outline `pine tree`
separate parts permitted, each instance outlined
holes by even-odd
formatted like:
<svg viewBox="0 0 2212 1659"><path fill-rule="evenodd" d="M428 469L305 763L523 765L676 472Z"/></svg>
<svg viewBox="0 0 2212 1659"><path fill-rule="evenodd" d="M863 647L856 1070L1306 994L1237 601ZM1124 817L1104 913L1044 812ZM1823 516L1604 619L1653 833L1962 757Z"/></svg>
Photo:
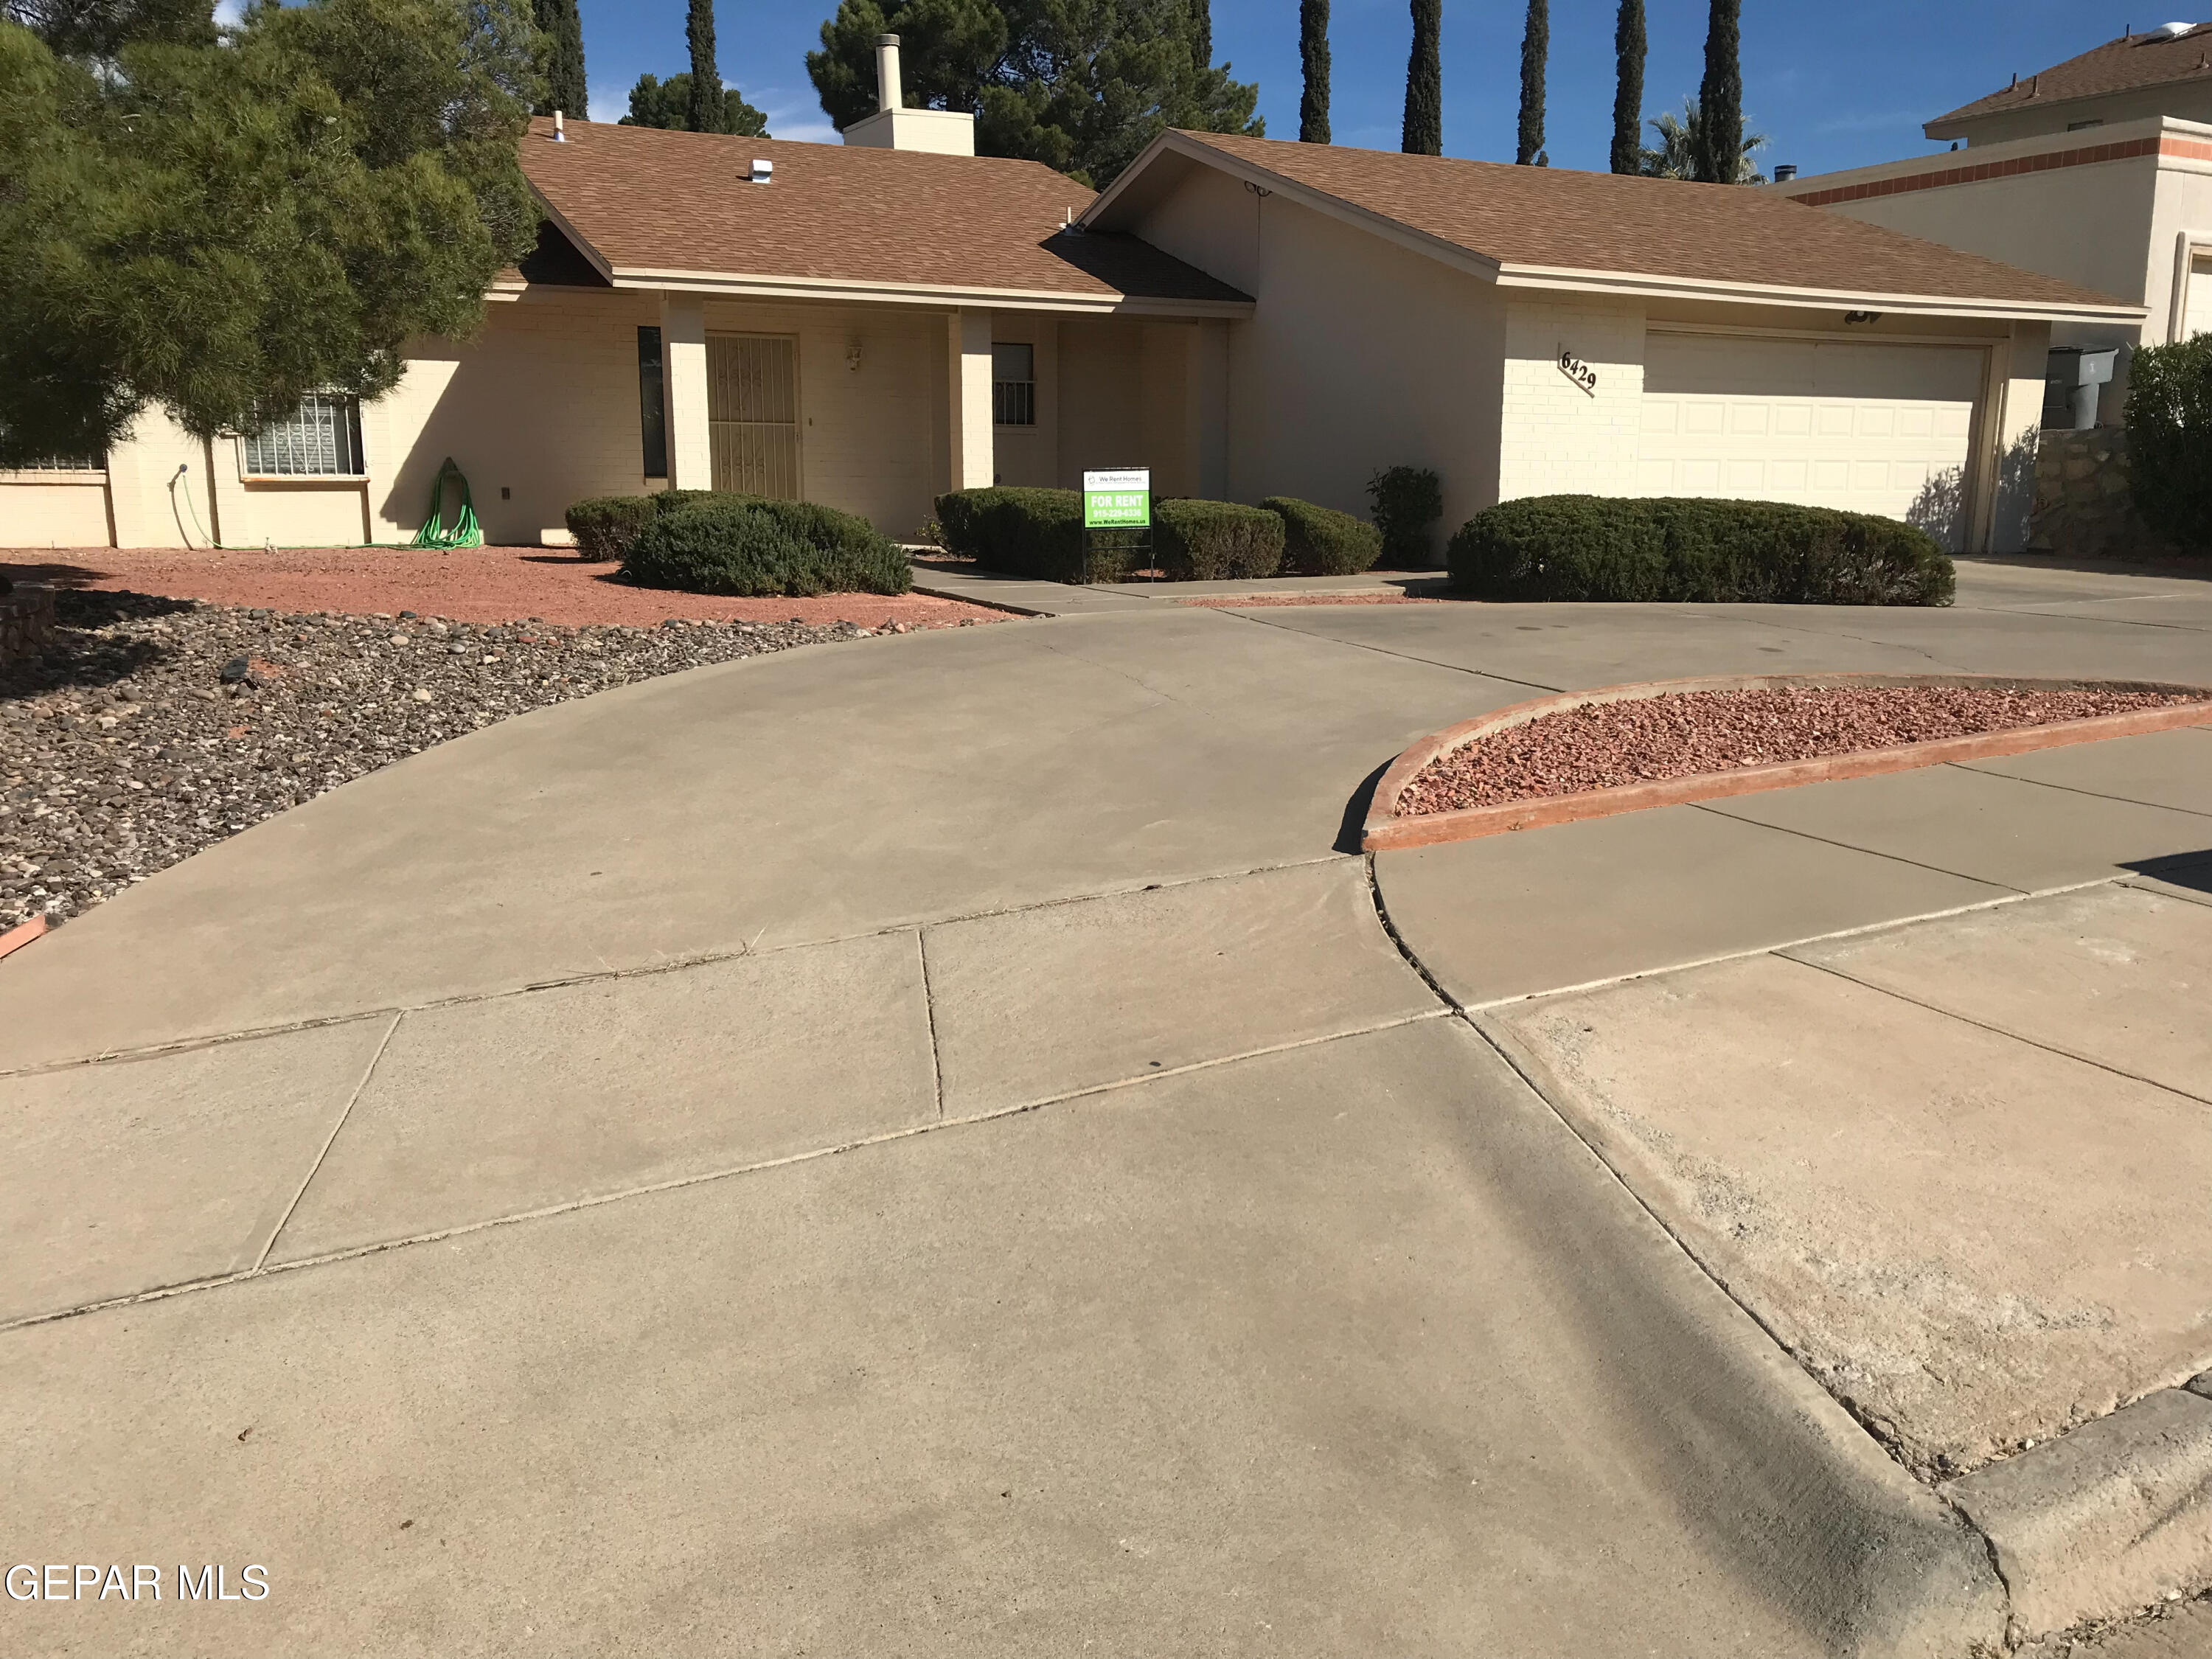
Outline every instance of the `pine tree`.
<svg viewBox="0 0 2212 1659"><path fill-rule="evenodd" d="M578 0L533 0L534 18L544 43L546 94L535 112L541 114L561 111L580 118L586 114L588 101Z"/></svg>
<svg viewBox="0 0 2212 1659"><path fill-rule="evenodd" d="M1329 0L1300 0L1300 50L1304 86L1300 106L1300 142L1328 145L1331 141L1329 114L1331 60L1328 43Z"/></svg>
<svg viewBox="0 0 2212 1659"><path fill-rule="evenodd" d="M686 125L691 131L707 132L719 131L723 118L724 99L716 59L713 0L689 0L686 34L690 62Z"/></svg>
<svg viewBox="0 0 2212 1659"><path fill-rule="evenodd" d="M1742 89L1740 64L1740 0L1711 0L1704 76L1698 98L1702 123L1695 158L1697 179L1705 182L1737 183L1743 137Z"/></svg>
<svg viewBox="0 0 2212 1659"><path fill-rule="evenodd" d="M1640 116L1647 46L1644 0L1620 0L1616 31L1617 84L1610 167L1613 173L1634 175L1642 171L1641 123Z"/></svg>
<svg viewBox="0 0 2212 1659"><path fill-rule="evenodd" d="M1401 149L1404 153L1437 155L1442 154L1442 106L1440 47L1441 0L1411 0L1413 30L1403 120Z"/></svg>
<svg viewBox="0 0 2212 1659"><path fill-rule="evenodd" d="M1548 40L1548 0L1528 0L1521 64L1521 94L1516 161L1521 165L1548 165L1545 149L1545 87Z"/></svg>
<svg viewBox="0 0 2212 1659"><path fill-rule="evenodd" d="M1211 65L1212 58L1210 0L1189 0L1189 21L1188 37L1191 46L1192 60L1194 66L1202 70Z"/></svg>

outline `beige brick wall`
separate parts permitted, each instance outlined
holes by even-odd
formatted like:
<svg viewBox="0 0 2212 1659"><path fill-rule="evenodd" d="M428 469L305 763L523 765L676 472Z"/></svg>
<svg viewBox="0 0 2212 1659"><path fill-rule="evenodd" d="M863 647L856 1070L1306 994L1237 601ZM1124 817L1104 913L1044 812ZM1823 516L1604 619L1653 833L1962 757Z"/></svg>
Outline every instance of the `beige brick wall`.
<svg viewBox="0 0 2212 1659"><path fill-rule="evenodd" d="M1515 296L1507 304L1498 500L1561 493L1626 495L1635 493L1644 376L1645 312L1638 303ZM1587 391L1562 370L1558 361L1563 349L1590 367L1597 374L1595 391Z"/></svg>

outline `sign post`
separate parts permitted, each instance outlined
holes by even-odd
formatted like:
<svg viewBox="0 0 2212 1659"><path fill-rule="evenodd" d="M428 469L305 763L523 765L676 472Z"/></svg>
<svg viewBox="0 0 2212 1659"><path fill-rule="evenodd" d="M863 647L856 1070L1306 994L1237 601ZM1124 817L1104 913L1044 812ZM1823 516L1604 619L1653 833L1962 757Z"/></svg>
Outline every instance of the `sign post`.
<svg viewBox="0 0 2212 1659"><path fill-rule="evenodd" d="M1101 532L1115 539L1111 544L1122 550L1149 550L1151 519L1150 474L1148 467L1087 471L1082 474L1084 556L1083 581L1087 584L1091 578L1091 552Z"/></svg>

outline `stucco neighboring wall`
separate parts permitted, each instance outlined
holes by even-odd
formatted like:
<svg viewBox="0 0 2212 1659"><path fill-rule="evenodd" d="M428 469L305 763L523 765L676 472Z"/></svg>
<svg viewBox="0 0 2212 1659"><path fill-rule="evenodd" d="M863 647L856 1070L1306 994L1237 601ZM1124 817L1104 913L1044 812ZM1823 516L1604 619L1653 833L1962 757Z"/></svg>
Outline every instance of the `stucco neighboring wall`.
<svg viewBox="0 0 2212 1659"><path fill-rule="evenodd" d="M1645 309L1640 302L1512 293L1508 295L1503 374L1503 427L1499 461L1498 500L1561 493L1628 495L1636 493L1644 364ZM1597 376L1595 389L1586 390L1561 368L1559 359L1563 349L1589 366Z"/></svg>
<svg viewBox="0 0 2212 1659"><path fill-rule="evenodd" d="M1836 203L1825 210L2075 283L2124 301L2145 301L2151 276L2146 254L2151 239L2154 201L2162 185L2157 156L2145 155ZM1929 171L1947 162L1941 156L1927 158Z"/></svg>

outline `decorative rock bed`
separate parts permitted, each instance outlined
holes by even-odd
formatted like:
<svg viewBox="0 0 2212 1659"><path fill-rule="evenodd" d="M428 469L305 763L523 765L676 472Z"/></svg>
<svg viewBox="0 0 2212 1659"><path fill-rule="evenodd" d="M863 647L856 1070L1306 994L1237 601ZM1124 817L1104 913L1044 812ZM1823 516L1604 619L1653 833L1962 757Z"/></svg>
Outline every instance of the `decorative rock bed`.
<svg viewBox="0 0 2212 1659"><path fill-rule="evenodd" d="M1362 843L1369 851L1426 845L1667 805L2212 722L2212 689L2160 684L1931 676L1844 675L1747 677L1656 683L1547 698L1483 716L1423 740L1401 755L1377 787Z"/></svg>
<svg viewBox="0 0 2212 1659"><path fill-rule="evenodd" d="M848 623L666 622L658 628L557 626L536 621L489 627L415 616L300 615L112 592L47 593L58 623L29 655L0 668L0 937L19 924L58 923L211 843L393 761L517 714L647 678L873 632Z"/></svg>

